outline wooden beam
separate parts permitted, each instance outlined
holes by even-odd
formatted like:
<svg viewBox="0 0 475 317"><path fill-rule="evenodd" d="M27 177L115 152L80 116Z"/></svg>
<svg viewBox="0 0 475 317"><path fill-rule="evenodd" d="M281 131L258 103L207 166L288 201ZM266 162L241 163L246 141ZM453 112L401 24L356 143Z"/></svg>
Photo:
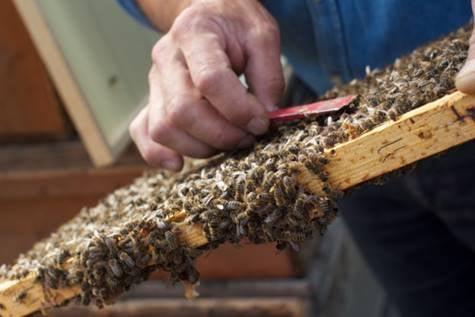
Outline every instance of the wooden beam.
<svg viewBox="0 0 475 317"><path fill-rule="evenodd" d="M45 171L74 170L91 170L96 169L93 164L83 144L77 139L72 140L49 142L19 143L3 144L0 148L0 173L32 172ZM114 168L120 166L141 166L145 169L147 166L134 146L130 146L121 155L113 165L107 168Z"/></svg>
<svg viewBox="0 0 475 317"><path fill-rule="evenodd" d="M398 169L430 156L447 150L452 147L466 142L475 139L475 97L456 92L405 114L398 120L385 123L371 131L360 136L350 141L336 146L326 152L330 162L326 167L329 177L328 181L331 187L343 190ZM26 284L24 280L16 281L7 281L0 285L0 305L3 305L4 312L0 311L1 316L21 316L26 312L31 313L41 308L59 304L66 298L73 297L76 293L68 289L51 290L46 300L41 288L37 288L35 280L30 277ZM172 218L176 223L176 228L179 232L179 242L195 249L209 242L200 226L190 226L183 223L183 211ZM317 177L303 167L299 167L301 172L298 178L300 183L312 192L321 193L323 184ZM32 300L27 306L20 303L12 305L10 289L18 289L20 283L22 289L33 288L36 292L28 292Z"/></svg>
<svg viewBox="0 0 475 317"><path fill-rule="evenodd" d="M145 299L121 302L109 307L100 310L100 309L89 307L75 307L57 310L50 315L56 317L70 316L125 317L171 316L178 317L194 317L225 316L232 317L245 316L256 317L260 316L279 317L301 317L306 316L306 301L300 298L291 297L288 295L284 297L250 298L217 298L199 299L191 301L184 299Z"/></svg>
<svg viewBox="0 0 475 317"><path fill-rule="evenodd" d="M397 121L389 121L362 135L348 142L337 145L326 152L329 162L325 167L328 174L328 184L334 188L341 190L345 190L367 181L404 167L420 160L445 151L453 147L475 139L475 97L455 92L442 98L402 115ZM307 185L308 189L316 193L322 193L322 184L310 171L302 170L300 181Z"/></svg>
<svg viewBox="0 0 475 317"><path fill-rule="evenodd" d="M279 297L291 296L305 299L310 298L312 292L309 281L305 278L261 278L257 277L250 279L222 280L208 280L200 281L199 292L201 298L227 298L231 297L248 298ZM183 298L183 289L180 285L172 286L160 281L147 281L129 290L131 291L120 298L124 300L143 299L148 299Z"/></svg>
<svg viewBox="0 0 475 317"><path fill-rule="evenodd" d="M8 281L0 283L0 292L1 296L0 313L1 316L25 316L37 311L51 306L50 303L61 303L75 296L81 291L79 286L46 293L45 292L41 284L37 282L35 274L31 274L20 281Z"/></svg>

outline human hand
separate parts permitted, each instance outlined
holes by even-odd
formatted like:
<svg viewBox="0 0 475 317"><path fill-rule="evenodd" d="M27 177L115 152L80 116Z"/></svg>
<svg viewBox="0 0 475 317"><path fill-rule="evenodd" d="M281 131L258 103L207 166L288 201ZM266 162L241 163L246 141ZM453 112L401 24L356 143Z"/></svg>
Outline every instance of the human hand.
<svg viewBox="0 0 475 317"><path fill-rule="evenodd" d="M257 0L228 1L224 0L201 0L192 2L175 20L170 30L154 47L152 53L152 65L149 75L150 98L148 104L134 120L130 126L130 133L144 159L151 165L173 170L181 170L183 163L183 155L200 158L209 157L218 151L250 146L254 141L254 136L265 133L269 125L267 111L273 110L282 95L284 83L280 61L280 45L278 29L274 20ZM238 78L238 74L245 74L249 89L243 86Z"/></svg>
<svg viewBox="0 0 475 317"><path fill-rule="evenodd" d="M457 89L468 94L475 94L475 27L469 41L470 48L469 46L468 56L466 61L464 65L456 77L456 85ZM472 11L475 17L475 0L471 0L472 7Z"/></svg>

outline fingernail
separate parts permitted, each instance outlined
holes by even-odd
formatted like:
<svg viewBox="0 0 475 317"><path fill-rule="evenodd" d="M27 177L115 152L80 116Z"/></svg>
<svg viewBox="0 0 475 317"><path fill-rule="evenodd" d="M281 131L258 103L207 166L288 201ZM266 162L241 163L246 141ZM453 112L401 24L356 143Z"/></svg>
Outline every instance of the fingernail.
<svg viewBox="0 0 475 317"><path fill-rule="evenodd" d="M269 124L269 119L266 117L255 117L248 123L247 128L249 131L255 135L259 135L264 133L267 131Z"/></svg>
<svg viewBox="0 0 475 317"><path fill-rule="evenodd" d="M277 105L273 104L265 104L265 107L268 112L270 112L278 109Z"/></svg>
<svg viewBox="0 0 475 317"><path fill-rule="evenodd" d="M255 141L254 137L248 135L241 139L241 140L237 146L240 149L247 148L253 145Z"/></svg>
<svg viewBox="0 0 475 317"><path fill-rule="evenodd" d="M178 161L170 160L166 160L161 163L161 165L162 167L168 170L177 171L180 169L180 163Z"/></svg>

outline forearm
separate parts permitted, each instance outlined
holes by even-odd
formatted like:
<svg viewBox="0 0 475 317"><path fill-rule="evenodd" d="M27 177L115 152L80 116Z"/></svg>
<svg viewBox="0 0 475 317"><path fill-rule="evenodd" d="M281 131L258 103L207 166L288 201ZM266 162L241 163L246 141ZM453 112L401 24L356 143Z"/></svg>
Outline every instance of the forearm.
<svg viewBox="0 0 475 317"><path fill-rule="evenodd" d="M193 0L137 0L137 2L141 8L144 13L148 18L153 25L161 31L164 32L168 31L172 25L175 19L183 9L187 7L191 2Z"/></svg>

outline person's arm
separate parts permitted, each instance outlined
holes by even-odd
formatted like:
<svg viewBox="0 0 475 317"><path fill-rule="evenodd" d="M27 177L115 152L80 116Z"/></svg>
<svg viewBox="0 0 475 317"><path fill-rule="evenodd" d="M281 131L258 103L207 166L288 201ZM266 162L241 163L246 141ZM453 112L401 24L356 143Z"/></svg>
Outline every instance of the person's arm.
<svg viewBox="0 0 475 317"><path fill-rule="evenodd" d="M193 1L191 0L136 0L141 9L148 18L151 23L159 30L163 32L167 32L171 27L175 18Z"/></svg>
<svg viewBox="0 0 475 317"><path fill-rule="evenodd" d="M280 55L279 30L274 20L258 0L182 0L138 0L143 11L157 28L168 31L152 49L152 65L149 75L149 103L130 124L130 133L144 159L151 165L173 170L181 170L184 156L203 158L213 155L219 151L251 146L255 136L266 132L269 125L267 111L273 110L280 99L284 86ZM248 88L244 87L238 78L241 73L245 75Z"/></svg>

